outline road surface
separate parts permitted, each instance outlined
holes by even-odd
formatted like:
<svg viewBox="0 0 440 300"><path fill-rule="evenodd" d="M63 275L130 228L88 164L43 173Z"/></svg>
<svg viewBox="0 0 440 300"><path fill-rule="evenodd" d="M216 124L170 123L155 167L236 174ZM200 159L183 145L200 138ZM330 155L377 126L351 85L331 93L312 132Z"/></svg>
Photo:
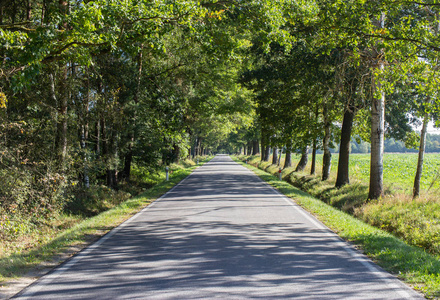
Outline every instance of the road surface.
<svg viewBox="0 0 440 300"><path fill-rule="evenodd" d="M289 199L281 195L248 170L232 161L228 156L216 156L212 161L199 168L172 190L131 219L79 254L17 295L18 299L258 299L424 299L391 275L381 270Z"/></svg>

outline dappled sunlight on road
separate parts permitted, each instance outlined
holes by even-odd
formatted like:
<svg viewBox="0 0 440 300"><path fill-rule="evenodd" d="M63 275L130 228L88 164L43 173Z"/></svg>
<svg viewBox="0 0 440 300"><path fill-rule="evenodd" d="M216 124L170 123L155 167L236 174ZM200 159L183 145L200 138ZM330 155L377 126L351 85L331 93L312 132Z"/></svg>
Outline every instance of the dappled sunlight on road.
<svg viewBox="0 0 440 300"><path fill-rule="evenodd" d="M392 286L371 272L341 245L341 240L323 226L318 226L294 204L287 201L249 171L223 156L218 157L195 171L191 176L120 229L87 256L83 256L74 265L32 294L32 298L57 299L66 297L80 299L138 298L147 299L322 299L403 299L396 291L403 287L398 284Z"/></svg>

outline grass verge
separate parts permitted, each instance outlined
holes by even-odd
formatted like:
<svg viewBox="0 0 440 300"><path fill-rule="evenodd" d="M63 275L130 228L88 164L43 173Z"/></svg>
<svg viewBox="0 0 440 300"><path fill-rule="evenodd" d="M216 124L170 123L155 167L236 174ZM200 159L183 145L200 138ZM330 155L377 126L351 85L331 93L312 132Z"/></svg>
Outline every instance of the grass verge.
<svg viewBox="0 0 440 300"><path fill-rule="evenodd" d="M393 235L382 230L367 224L315 198L284 181L281 181L275 176L248 164L244 164L239 159L233 158L238 162L255 172L261 178L277 189L285 195L293 199L300 205L313 214L327 226L343 238L353 243L383 268L397 276L424 294L427 298L438 299L440 296L440 261L438 256L427 253L423 249L409 245Z"/></svg>
<svg viewBox="0 0 440 300"><path fill-rule="evenodd" d="M44 269L48 265L59 264L62 260L67 258L97 239L132 216L146 206L158 198L186 177L198 166L189 166L175 170L170 176L170 180L161 182L157 184L143 193L120 204L111 209L91 218L85 220L68 229L64 230L54 237L47 237L41 242L30 249L18 251L0 258L0 284L3 288L8 286L8 282L23 276L32 270ZM200 161L200 165L209 160L209 158Z"/></svg>

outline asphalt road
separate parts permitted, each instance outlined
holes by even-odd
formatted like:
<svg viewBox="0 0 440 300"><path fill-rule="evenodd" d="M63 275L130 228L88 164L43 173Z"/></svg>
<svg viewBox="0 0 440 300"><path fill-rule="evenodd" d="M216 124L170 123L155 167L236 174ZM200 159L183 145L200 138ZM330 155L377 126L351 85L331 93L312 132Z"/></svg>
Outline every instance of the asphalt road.
<svg viewBox="0 0 440 300"><path fill-rule="evenodd" d="M278 193L245 168L235 163L228 156L216 156L212 161L199 168L163 197L69 261L20 293L16 298L23 299L266 299L422 299L421 296L387 273L381 270L293 202Z"/></svg>

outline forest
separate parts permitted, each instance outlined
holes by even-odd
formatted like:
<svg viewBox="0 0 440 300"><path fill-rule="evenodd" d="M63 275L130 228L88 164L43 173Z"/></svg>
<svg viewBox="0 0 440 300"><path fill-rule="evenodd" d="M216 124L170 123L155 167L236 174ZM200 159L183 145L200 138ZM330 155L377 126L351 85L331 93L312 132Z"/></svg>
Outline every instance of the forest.
<svg viewBox="0 0 440 300"><path fill-rule="evenodd" d="M428 121L440 125L438 91L439 87L438 60L440 48L440 3L436 0L407 1L383 0L328 0L324 1L254 0L209 1L123 0L4 0L0 4L0 220L3 224L18 215L35 223L68 210L94 187L103 186L116 191L139 180L140 174L153 174L182 159L196 157L226 149L236 153L259 154L265 162L283 148L286 156L284 167L292 166L292 153L303 154L296 169L304 169L310 151L314 165L317 151L322 151L322 181L328 180L333 150L338 148L337 188L350 183L349 168L350 152L360 152L361 141L369 142L370 162L369 200L383 197L383 155L387 141L393 141L396 153L404 146L418 153L413 192L414 199L419 195L424 153L438 148L439 138L427 134ZM421 126L421 132L414 131L414 126Z"/></svg>

